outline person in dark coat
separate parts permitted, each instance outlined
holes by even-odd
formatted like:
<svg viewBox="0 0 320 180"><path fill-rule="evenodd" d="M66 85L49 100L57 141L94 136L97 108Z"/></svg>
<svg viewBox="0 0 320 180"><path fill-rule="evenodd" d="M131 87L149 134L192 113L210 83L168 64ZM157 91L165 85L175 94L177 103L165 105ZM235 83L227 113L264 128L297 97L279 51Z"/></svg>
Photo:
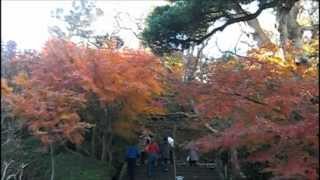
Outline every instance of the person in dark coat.
<svg viewBox="0 0 320 180"><path fill-rule="evenodd" d="M160 144L160 154L161 162L162 170L164 171L168 171L168 161L170 157L170 145L169 145L167 137L166 136Z"/></svg>
<svg viewBox="0 0 320 180"><path fill-rule="evenodd" d="M140 141L141 156L140 157L140 164L143 165L145 164L145 161L147 157L147 153L145 151L145 147L150 144L151 139L149 135L148 135L144 137L143 137L142 141Z"/></svg>
<svg viewBox="0 0 320 180"><path fill-rule="evenodd" d="M138 148L136 145L133 145L129 146L126 153L127 169L128 175L130 180L135 180L135 172L136 162L140 155Z"/></svg>

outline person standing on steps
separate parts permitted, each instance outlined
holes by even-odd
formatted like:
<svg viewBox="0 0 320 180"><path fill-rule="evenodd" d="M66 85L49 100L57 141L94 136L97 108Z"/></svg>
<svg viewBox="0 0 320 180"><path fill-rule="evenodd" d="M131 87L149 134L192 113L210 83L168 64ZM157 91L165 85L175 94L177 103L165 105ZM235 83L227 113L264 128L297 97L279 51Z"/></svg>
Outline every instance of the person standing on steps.
<svg viewBox="0 0 320 180"><path fill-rule="evenodd" d="M158 156L159 150L160 152L158 144L153 140L152 139L150 144L146 146L145 151L146 151L148 155L147 168L147 173L149 177L153 176L155 169L156 161Z"/></svg>
<svg viewBox="0 0 320 180"><path fill-rule="evenodd" d="M135 180L135 174L136 160L139 158L140 154L138 149L136 145L132 144L132 145L128 147L126 154L127 167L128 177L129 175L129 180Z"/></svg>
<svg viewBox="0 0 320 180"><path fill-rule="evenodd" d="M145 152L145 147L149 144L150 144L151 139L149 135L144 135L146 136L142 137L143 138L139 145L140 145L141 154L140 159L140 163L141 165L145 165L145 161L147 156L147 152Z"/></svg>
<svg viewBox="0 0 320 180"><path fill-rule="evenodd" d="M174 139L172 137L168 136L167 139L170 146L169 153L169 155L170 163L173 164L173 157L174 143Z"/></svg>
<svg viewBox="0 0 320 180"><path fill-rule="evenodd" d="M168 162L170 154L170 146L168 142L168 138L166 137L164 137L162 142L160 144L160 154L161 166L163 171L166 172L168 171Z"/></svg>
<svg viewBox="0 0 320 180"><path fill-rule="evenodd" d="M196 166L198 161L199 161L199 149L194 145L192 145L189 149L189 165L192 166Z"/></svg>

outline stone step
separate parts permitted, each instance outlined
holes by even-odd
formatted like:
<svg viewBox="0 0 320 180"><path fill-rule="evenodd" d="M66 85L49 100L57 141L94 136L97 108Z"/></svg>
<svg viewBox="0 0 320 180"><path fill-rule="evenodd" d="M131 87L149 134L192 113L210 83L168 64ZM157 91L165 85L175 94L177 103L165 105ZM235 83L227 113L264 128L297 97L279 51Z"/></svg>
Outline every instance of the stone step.
<svg viewBox="0 0 320 180"><path fill-rule="evenodd" d="M187 164L178 164L176 167L176 172L177 176L183 176L185 180L219 180L221 179L217 178L216 172L214 166L214 164L208 164L208 163L204 165L194 166L191 167ZM143 166L138 166L136 169L136 180L173 180L173 166L171 165L168 166L169 171L167 172L162 172L162 170L160 166L156 167L154 176L150 178L147 175L147 166L145 165Z"/></svg>

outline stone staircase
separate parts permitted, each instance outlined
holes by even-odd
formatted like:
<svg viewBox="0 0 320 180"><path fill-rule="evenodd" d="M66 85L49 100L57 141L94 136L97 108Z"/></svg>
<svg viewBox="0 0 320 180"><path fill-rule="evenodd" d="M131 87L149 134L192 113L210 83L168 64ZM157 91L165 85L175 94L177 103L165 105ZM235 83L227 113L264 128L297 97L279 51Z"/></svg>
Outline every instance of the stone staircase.
<svg viewBox="0 0 320 180"><path fill-rule="evenodd" d="M195 166L190 167L188 164L184 163L180 163L178 162L176 166L176 175L178 176L182 176L185 178L182 180L220 180L217 175L215 167L215 164L211 163L199 163L199 165L195 167Z"/></svg>
<svg viewBox="0 0 320 180"><path fill-rule="evenodd" d="M213 163L200 163L199 166L194 167L194 166L190 167L188 164L184 163L177 163L176 168L176 175L184 177L183 180L220 180L220 177L219 179ZM147 166L145 165L143 166L138 166L136 169L136 175L135 180L174 180L173 175L173 167L171 164L169 167L169 171L167 172L162 172L160 166L156 167L156 171L154 176L150 178L147 175ZM127 177L123 179L128 179Z"/></svg>
<svg viewBox="0 0 320 180"><path fill-rule="evenodd" d="M136 170L136 175L135 180L171 180L173 176L173 166L169 166L169 171L167 172L162 172L160 167L159 166L157 167L156 168L154 176L150 178L147 175L147 166L145 165L143 166L138 166Z"/></svg>

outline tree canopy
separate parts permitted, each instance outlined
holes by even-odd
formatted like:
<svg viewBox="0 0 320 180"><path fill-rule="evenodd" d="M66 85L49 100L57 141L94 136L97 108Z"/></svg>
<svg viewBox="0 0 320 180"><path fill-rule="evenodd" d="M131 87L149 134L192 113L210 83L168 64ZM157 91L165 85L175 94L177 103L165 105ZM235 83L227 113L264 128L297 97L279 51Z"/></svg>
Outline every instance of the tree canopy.
<svg viewBox="0 0 320 180"><path fill-rule="evenodd" d="M48 40L40 51L17 51L17 44L13 41L2 44L1 75L1 129L4 152L2 154L1 179L46 179L51 170L51 180L76 178L95 180L117 178L117 174L122 174L126 164L123 155L124 150L145 135L152 136L154 142L172 135L175 144L173 149L177 160L185 155L184 150L192 147L199 150L203 157L202 162L215 161L215 166L214 178L225 179L319 179L319 65L319 34L315 26L318 22L316 15L318 11L316 3L304 9L303 0L169 0L171 4L155 8L146 20L146 26L142 33L143 42L153 50L120 48L124 42L116 33L100 35L95 34L91 24L102 13L91 0L74 0L70 11L65 14L61 8L53 14L66 25L51 28L53 37ZM210 58L204 50L210 50L209 39L215 33L237 22L244 22L255 31L250 35L257 35L256 46L249 49L243 56L234 52L222 52L216 44L223 56L219 58ZM272 7L277 23L277 40L271 39L261 27L257 18L263 11ZM120 25L119 13L115 17L118 27L128 30L133 30ZM257 2L257 9L251 12L244 5L251 6ZM74 166L78 160L90 162L80 167ZM310 37L303 37L304 32L310 27ZM302 19L303 13L308 13L308 18ZM49 168L48 158L51 158L51 168ZM39 152L44 159L39 160ZM65 160L73 162L63 164ZM71 168L73 174L67 174ZM142 29L140 22L138 30Z"/></svg>
<svg viewBox="0 0 320 180"><path fill-rule="evenodd" d="M180 0L178 1L174 1L172 4L155 8L153 12L148 16L146 23L146 27L142 33L145 44L150 47L155 53L160 54L171 52L175 50L181 50L189 48L192 45L201 43L218 31L222 31L229 25L236 23L255 19L264 10L269 8L282 7L284 3L286 8L290 9L297 1L275 0L258 0L258 9L252 13L244 10L240 5L252 3L255 0L243 0L239 1L229 0L225 1L219 0L199 1L193 0ZM221 25L216 26L215 23L220 21L224 23Z"/></svg>
<svg viewBox="0 0 320 180"><path fill-rule="evenodd" d="M318 136L319 130L319 96L317 59L312 65L296 64L293 59L286 61L274 55L266 55L279 51L277 47L266 47L250 51L249 57L242 60L232 59L226 62L212 62L209 72L205 82L194 81L179 85L181 89L181 102L188 103L188 99L193 99L195 108L200 120L193 123L214 124L219 121L223 124L228 124L228 119L232 119L229 125L199 140L195 143L204 151L209 151L213 149L237 149L244 148L248 151L247 160L265 163L265 171L270 171L276 176L287 178L303 177L309 179L315 179L319 165L317 161L319 148ZM314 52L319 51L314 48Z"/></svg>

